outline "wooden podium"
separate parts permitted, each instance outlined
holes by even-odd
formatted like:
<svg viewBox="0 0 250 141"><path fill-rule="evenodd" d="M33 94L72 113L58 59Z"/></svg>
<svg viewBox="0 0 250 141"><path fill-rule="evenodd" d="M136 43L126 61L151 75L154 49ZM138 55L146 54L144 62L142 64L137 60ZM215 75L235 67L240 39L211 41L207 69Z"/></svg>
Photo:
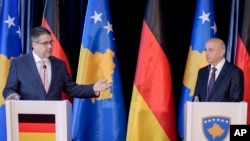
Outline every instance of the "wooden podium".
<svg viewBox="0 0 250 141"><path fill-rule="evenodd" d="M185 133L184 140L187 141L198 141L213 140L217 139L218 140L229 141L230 133L229 128L231 124L246 124L247 120L247 103L245 102L186 102L185 106L184 119L184 127Z"/></svg>
<svg viewBox="0 0 250 141"><path fill-rule="evenodd" d="M25 101L21 100L21 101L10 100L6 102L6 114L7 136L7 140L10 141L71 141L71 122L72 106L70 102L65 100L66 101Z"/></svg>

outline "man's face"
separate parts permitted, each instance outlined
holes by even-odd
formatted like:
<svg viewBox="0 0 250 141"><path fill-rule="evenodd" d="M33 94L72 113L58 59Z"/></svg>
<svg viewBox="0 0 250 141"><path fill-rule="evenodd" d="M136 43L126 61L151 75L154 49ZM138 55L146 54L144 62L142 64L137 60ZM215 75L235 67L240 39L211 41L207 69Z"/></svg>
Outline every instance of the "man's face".
<svg viewBox="0 0 250 141"><path fill-rule="evenodd" d="M53 42L50 35L46 34L41 35L38 39L37 42L33 42L32 45L34 51L41 59L45 59L49 57L51 55Z"/></svg>
<svg viewBox="0 0 250 141"><path fill-rule="evenodd" d="M222 48L223 47L220 47L218 43L210 42L208 43L207 43L205 48L206 54L206 58L209 64L211 64L215 66L216 65L223 59L224 51Z"/></svg>

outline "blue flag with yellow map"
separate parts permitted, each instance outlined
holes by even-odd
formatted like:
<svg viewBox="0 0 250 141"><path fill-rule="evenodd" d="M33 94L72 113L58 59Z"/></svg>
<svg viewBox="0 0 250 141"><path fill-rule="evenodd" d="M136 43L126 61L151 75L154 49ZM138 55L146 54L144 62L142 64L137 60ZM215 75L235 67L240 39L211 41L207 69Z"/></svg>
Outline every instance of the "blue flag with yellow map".
<svg viewBox="0 0 250 141"><path fill-rule="evenodd" d="M217 37L217 28L216 24L215 19L214 5L213 0L195 0L197 1L196 6L196 11L194 17L192 34L186 65L183 81L179 106L178 117L178 131L181 138L184 139L184 107L186 102L188 101L192 101L195 86L198 73L198 70L208 64L205 57L205 44L210 38Z"/></svg>
<svg viewBox="0 0 250 141"><path fill-rule="evenodd" d="M6 128L5 107L5 102L3 97L2 94L3 89L5 85L9 69L10 63L11 58L20 56L22 52L21 41L21 36L20 38L21 33L18 13L18 0L0 0L0 140L2 141L6 141L7 139Z"/></svg>
<svg viewBox="0 0 250 141"><path fill-rule="evenodd" d="M125 108L122 88L119 69L117 53L116 52L114 34L112 26L112 23L109 11L109 0L90 0L88 2L83 33L80 53L77 76L77 84L90 84L102 79L107 79L109 83L112 83L112 87L108 90L102 91L98 98L86 99L81 99L75 98L73 104L72 136L74 141L125 141L126 135L127 116L125 114Z"/></svg>

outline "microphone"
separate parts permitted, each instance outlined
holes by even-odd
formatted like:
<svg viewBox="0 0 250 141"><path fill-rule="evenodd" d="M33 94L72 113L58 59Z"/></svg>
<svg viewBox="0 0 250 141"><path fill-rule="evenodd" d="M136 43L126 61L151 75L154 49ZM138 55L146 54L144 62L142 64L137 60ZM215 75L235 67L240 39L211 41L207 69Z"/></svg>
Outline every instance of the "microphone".
<svg viewBox="0 0 250 141"><path fill-rule="evenodd" d="M46 65L44 63L43 68L44 70L47 69Z"/></svg>
<svg viewBox="0 0 250 141"><path fill-rule="evenodd" d="M45 63L43 66L44 74L43 79L44 85L44 87L46 82L45 79L45 75L47 67Z"/></svg>

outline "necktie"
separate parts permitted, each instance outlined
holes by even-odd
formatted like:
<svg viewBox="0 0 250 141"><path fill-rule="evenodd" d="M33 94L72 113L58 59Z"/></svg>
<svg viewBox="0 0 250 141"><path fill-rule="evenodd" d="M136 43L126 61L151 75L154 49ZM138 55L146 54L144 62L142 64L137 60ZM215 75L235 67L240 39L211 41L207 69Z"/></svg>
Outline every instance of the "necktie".
<svg viewBox="0 0 250 141"><path fill-rule="evenodd" d="M47 68L45 64L44 60L40 60L40 65L41 63L40 68L40 70L39 71L42 82L46 91L47 93L48 91L49 85L48 81L48 77Z"/></svg>
<svg viewBox="0 0 250 141"><path fill-rule="evenodd" d="M215 82L215 73L217 69L214 67L212 69L212 73L209 81L208 88L208 95L210 93L212 89Z"/></svg>

